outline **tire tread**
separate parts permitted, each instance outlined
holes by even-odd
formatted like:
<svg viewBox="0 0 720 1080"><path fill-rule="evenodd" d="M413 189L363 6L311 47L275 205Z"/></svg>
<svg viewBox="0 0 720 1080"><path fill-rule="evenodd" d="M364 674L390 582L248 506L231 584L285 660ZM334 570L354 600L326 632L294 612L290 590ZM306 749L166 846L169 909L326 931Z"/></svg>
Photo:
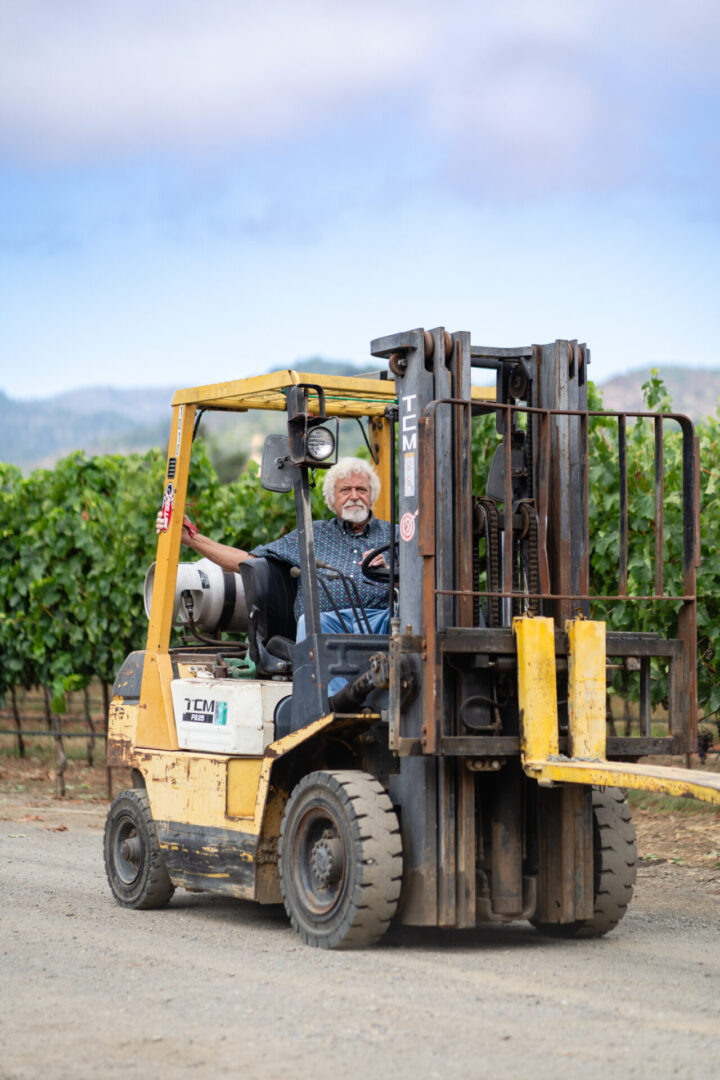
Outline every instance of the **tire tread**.
<svg viewBox="0 0 720 1080"><path fill-rule="evenodd" d="M402 879L402 846L397 817L383 785L371 775L358 770L322 770L305 776L295 788L287 805L281 826L279 848L279 874L284 903L294 929L307 945L331 948L358 948L376 943L386 931L395 913L399 898ZM352 860L356 869L352 894L348 896L343 917L329 933L305 927L294 908L291 891L285 879L287 872L283 857L287 828L295 806L313 788L328 790L334 794L347 816L352 840L352 850L347 857Z"/></svg>
<svg viewBox="0 0 720 1080"><path fill-rule="evenodd" d="M145 790L134 788L118 793L109 809L106 821L104 839L104 862L109 884L116 899L120 905L140 910L164 907L173 896L175 889L170 879L157 838L148 796ZM123 811L136 819L136 826L144 845L144 856L148 861L135 892L117 882L113 860L112 829L116 816Z"/></svg>

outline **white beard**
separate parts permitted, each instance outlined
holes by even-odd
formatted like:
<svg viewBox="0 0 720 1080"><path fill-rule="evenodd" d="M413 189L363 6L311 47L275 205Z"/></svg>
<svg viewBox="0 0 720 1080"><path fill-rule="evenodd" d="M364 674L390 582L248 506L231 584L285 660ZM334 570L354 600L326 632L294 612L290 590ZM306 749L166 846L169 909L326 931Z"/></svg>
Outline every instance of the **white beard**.
<svg viewBox="0 0 720 1080"><path fill-rule="evenodd" d="M341 519L355 524L360 524L365 522L369 515L369 509L363 504L356 503L352 504L345 503L340 513Z"/></svg>

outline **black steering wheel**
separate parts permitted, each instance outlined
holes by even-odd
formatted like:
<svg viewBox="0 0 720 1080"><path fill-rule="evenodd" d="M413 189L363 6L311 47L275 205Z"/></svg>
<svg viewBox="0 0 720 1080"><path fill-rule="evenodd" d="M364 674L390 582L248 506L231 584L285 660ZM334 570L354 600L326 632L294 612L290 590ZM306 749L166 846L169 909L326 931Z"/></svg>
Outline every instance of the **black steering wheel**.
<svg viewBox="0 0 720 1080"><path fill-rule="evenodd" d="M366 579L372 582L387 585L390 580L390 569L388 565L372 567L370 564L374 559L388 551L395 541L389 541L369 551L364 557L361 563L361 572ZM396 562L395 573L395 584L397 584L399 575Z"/></svg>

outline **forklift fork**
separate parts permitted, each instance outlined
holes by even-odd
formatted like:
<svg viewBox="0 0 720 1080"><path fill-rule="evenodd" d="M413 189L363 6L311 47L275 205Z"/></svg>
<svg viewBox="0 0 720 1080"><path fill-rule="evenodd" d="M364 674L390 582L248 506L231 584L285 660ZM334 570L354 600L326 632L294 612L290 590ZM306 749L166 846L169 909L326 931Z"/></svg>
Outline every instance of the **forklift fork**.
<svg viewBox="0 0 720 1080"><path fill-rule="evenodd" d="M565 622L569 651L568 694L569 756L559 755L559 744L554 622L551 618L525 616L512 621L517 644L519 705L521 726L521 759L524 772L543 786L557 783L636 788L720 804L720 775L682 768L609 761L605 759L606 723L605 624L579 618Z"/></svg>

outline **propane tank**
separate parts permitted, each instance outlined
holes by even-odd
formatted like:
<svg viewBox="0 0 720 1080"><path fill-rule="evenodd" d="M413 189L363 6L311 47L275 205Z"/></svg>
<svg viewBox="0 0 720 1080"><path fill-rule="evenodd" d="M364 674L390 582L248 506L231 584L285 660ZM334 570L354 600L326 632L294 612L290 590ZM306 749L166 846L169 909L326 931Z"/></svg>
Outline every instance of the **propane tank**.
<svg viewBox="0 0 720 1080"><path fill-rule="evenodd" d="M185 625L189 623L188 608L191 608L193 621L196 628L210 635L223 631L246 632L248 625L247 610L242 582L239 574L227 572L209 560L204 558L195 562L178 564L173 613L173 625ZM146 614L149 619L156 564L152 563L147 572L144 585L144 602Z"/></svg>

